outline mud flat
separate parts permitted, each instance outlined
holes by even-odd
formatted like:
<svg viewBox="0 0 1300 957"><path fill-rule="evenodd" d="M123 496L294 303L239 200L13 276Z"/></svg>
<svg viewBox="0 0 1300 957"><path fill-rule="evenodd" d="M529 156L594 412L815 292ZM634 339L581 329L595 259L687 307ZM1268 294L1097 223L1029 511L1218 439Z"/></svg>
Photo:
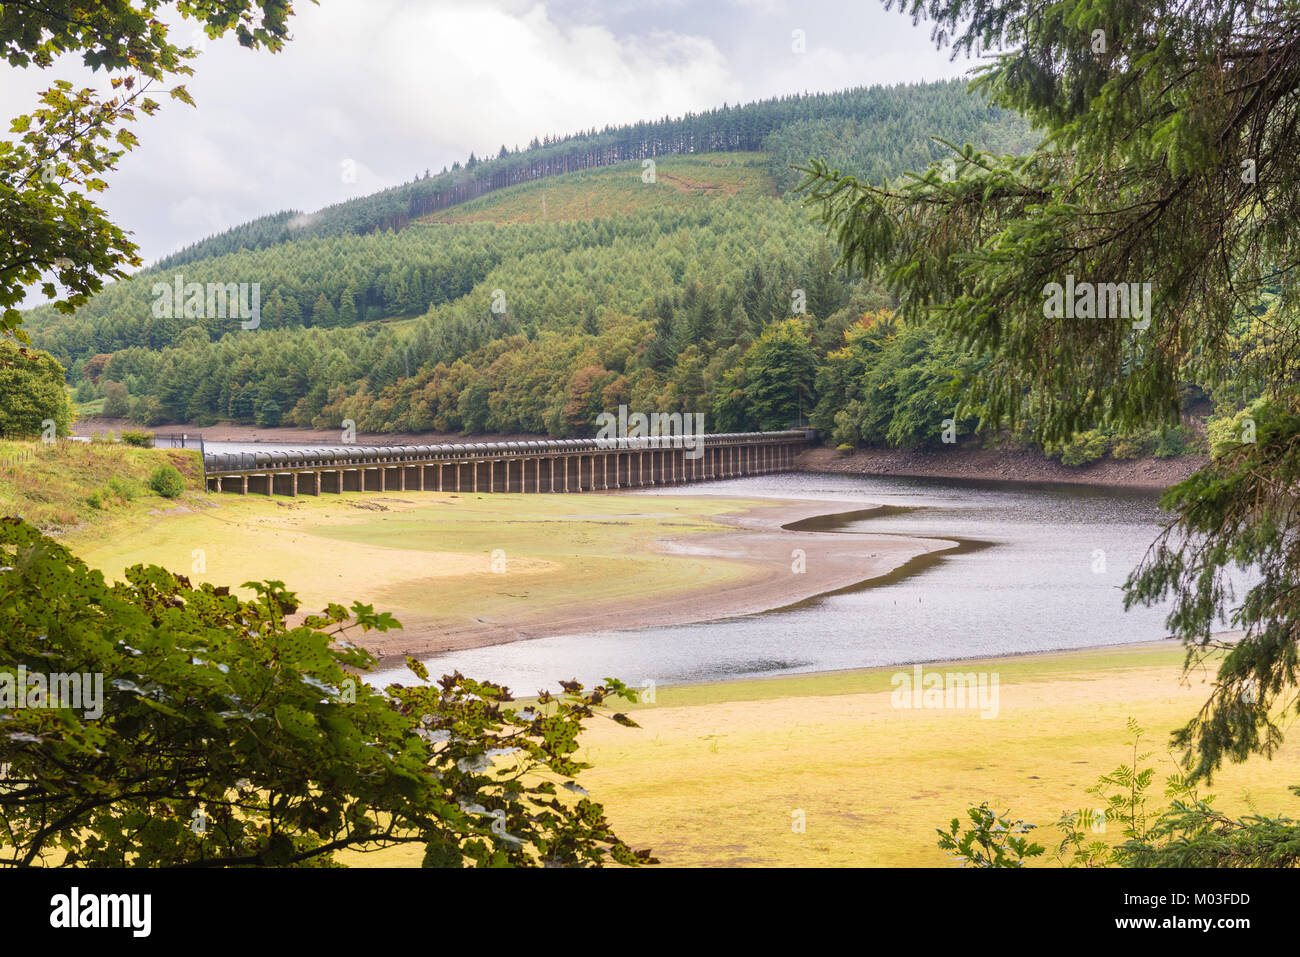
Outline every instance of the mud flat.
<svg viewBox="0 0 1300 957"><path fill-rule="evenodd" d="M394 613L402 630L353 636L389 665L408 655L423 656L550 635L713 620L777 608L887 574L915 557L957 545L934 539L786 530L783 526L844 508L840 503L598 493L573 496L349 493L326 499L267 500L232 496L210 496L207 508L124 523L109 536L98 534L71 541L75 552L112 579L136 562L159 564L223 586L268 579L282 581L302 599L303 612L357 600Z"/></svg>

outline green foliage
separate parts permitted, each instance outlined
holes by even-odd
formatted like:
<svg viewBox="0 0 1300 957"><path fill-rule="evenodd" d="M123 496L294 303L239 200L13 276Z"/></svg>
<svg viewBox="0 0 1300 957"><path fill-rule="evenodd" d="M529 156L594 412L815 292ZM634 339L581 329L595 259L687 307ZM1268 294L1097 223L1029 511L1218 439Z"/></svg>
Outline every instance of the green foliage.
<svg viewBox="0 0 1300 957"><path fill-rule="evenodd" d="M1225 414L1221 413L1211 418L1207 424L1207 439L1212 455L1217 458L1231 451L1240 445L1255 442L1256 419L1264 403L1264 399L1257 399L1246 407Z"/></svg>
<svg viewBox="0 0 1300 957"><path fill-rule="evenodd" d="M1102 431L1094 429L1075 436L1060 448L1060 460L1064 465L1076 466L1099 460L1107 454L1111 444L1109 436Z"/></svg>
<svg viewBox="0 0 1300 957"><path fill-rule="evenodd" d="M247 583L256 596L244 601L223 587L199 586L154 566L134 566L113 586L58 544L13 518L0 522L0 672L82 673L103 678L102 712L38 701L6 713L0 760L9 770L0 785L0 863L21 866L333 866L341 849L368 851L410 843L423 845L428 866L632 865L653 862L647 851L633 851L613 834L603 812L573 779L588 765L574 759L584 722L600 715L636 727L625 715L605 712L607 702L636 694L613 679L591 690L563 681L563 693L520 708L505 688L451 674L430 685L374 689L359 679L375 659L346 640L353 629L385 631L399 626L392 616L356 602L350 610L335 603L291 626L298 600L278 582ZM428 678L422 664L410 662L418 679Z"/></svg>
<svg viewBox="0 0 1300 957"><path fill-rule="evenodd" d="M1132 754L1132 764L1120 765L1109 774L1100 776L1097 785L1087 790L1106 803L1104 811L1107 823L1119 823L1123 825L1122 832L1126 839L1136 842L1147 842L1152 834L1151 822L1159 813L1148 811L1149 792L1156 775L1155 768L1141 766L1154 752L1140 750L1145 731L1130 717L1126 727L1132 739L1127 742ZM1193 788L1183 775L1176 772L1166 780L1166 795L1183 797L1195 794Z"/></svg>
<svg viewBox="0 0 1300 957"><path fill-rule="evenodd" d="M818 157L831 168L855 175L862 181L879 183L904 171L923 169L947 155L942 140L957 139L981 143L986 149L1014 155L1031 150L1038 140L1026 121L1009 111L990 106L983 97L966 95L962 79L937 83L884 86L826 96L833 103L837 97L856 97L861 103L848 115L825 109L794 121L769 135L764 145L769 154L772 171L783 191L795 187L801 178L796 167L805 166L810 157Z"/></svg>
<svg viewBox="0 0 1300 957"><path fill-rule="evenodd" d="M133 484L119 476L112 476L108 482L107 489L124 503L131 501L136 497L136 488ZM169 488L175 488L173 480L168 476L164 484L170 483ZM167 495L164 497L176 497L173 495ZM183 491L183 480L180 489ZM165 468L172 468L170 465Z"/></svg>
<svg viewBox="0 0 1300 957"><path fill-rule="evenodd" d="M185 492L185 484L184 479L180 472L173 465L159 465L150 475L148 482L149 487L159 495L165 498L176 498Z"/></svg>
<svg viewBox="0 0 1300 957"><path fill-rule="evenodd" d="M1025 859L1043 855L1044 848L1025 837L1035 826L1019 820L1012 821L1007 815L997 816L984 801L979 807L970 807L966 813L972 825L963 831L961 819L953 817L948 830L936 829L939 836L938 846L953 855L962 867L989 868L1021 868Z"/></svg>
<svg viewBox="0 0 1300 957"><path fill-rule="evenodd" d="M53 422L56 436L68 435L73 413L64 383L64 370L54 358L46 353L18 347L10 340L0 339L0 432L23 436L43 435L47 422Z"/></svg>
<svg viewBox="0 0 1300 957"><path fill-rule="evenodd" d="M910 448L942 442L946 420L953 419L953 437L973 432L976 421L956 416L962 377L973 368L972 360L935 338L929 329L918 324L900 324L888 312L880 311L845 331L843 348L829 354L818 372L819 403L811 418L815 426L830 431L835 442Z"/></svg>
<svg viewBox="0 0 1300 957"><path fill-rule="evenodd" d="M807 330L798 319L790 319L770 326L744 354L739 364L724 374L712 402L713 430L723 432L756 428L760 430L783 430L799 424L812 405L812 391L816 365L816 358Z"/></svg>
<svg viewBox="0 0 1300 957"><path fill-rule="evenodd" d="M1026 123L1014 115L966 95L959 80L935 83L863 88L827 93L800 94L613 128L535 140L530 146L483 161L471 156L469 163L368 196L336 204L304 218L295 211L281 212L208 239L161 261L160 268L170 269L244 249L260 249L297 239L401 230L425 217L455 206L472 212L480 197L562 175L620 163L636 163L632 181L640 182L641 160L720 151L770 153L766 163L783 190L793 178L789 164L805 162L810 155L828 155L844 169L864 175L890 174L924 165L933 155L932 135L963 136L992 148L1015 151L1033 141Z"/></svg>
<svg viewBox="0 0 1300 957"><path fill-rule="evenodd" d="M733 188L731 161L776 165L787 180L788 150L828 151L853 171L897 173L932 154L927 125L992 146L1022 144L1025 124L965 93L960 83L945 82L787 98L670 122L536 144L537 148L302 217L285 212L209 240L105 290L70 316L39 308L27 318L36 340L72 368L111 372L136 397L125 413L140 422L223 420L269 425L273 401L284 424L330 427L349 417L367 431L449 430L583 434L591 432L590 409L610 410L618 393L648 411L708 411L723 378L768 326L790 319L797 289L817 361L866 312L887 303L879 288L836 268L833 249L795 205L758 188ZM660 154L678 142L736 151L770 140L778 151L664 158L660 183L643 184L639 162L569 174L547 183L524 182L476 200L460 187L495 182L502 170L602 143L602 157L653 133ZM262 325L251 335L233 319L152 316L152 286L173 280L183 270L185 282L261 281ZM542 188L561 192L574 182L585 184L584 201L601 218L559 222L419 223L427 202L460 196L452 218L539 204ZM620 212L627 191L680 198ZM695 194L696 179L720 180L719 197L705 201ZM744 406L726 412L739 429L758 427ZM491 309L496 289L506 292L504 313ZM803 385L808 416L817 397ZM841 137L843 122L856 131L850 141Z"/></svg>
<svg viewBox="0 0 1300 957"><path fill-rule="evenodd" d="M610 388L652 411L706 411L718 379L765 326L790 318L792 289L806 291L813 340L833 339L867 294L863 283L832 271L833 253L795 206L774 199L750 197L695 211L659 210L610 221L414 228L394 234L306 241L187 266L186 281L213 281L224 276L284 276L284 284L263 283L262 327L252 334L220 320L153 319L148 308L152 276L116 284L70 319L38 311L31 320L36 340L82 362L111 351L111 375L136 395L157 398L160 421L226 419L254 423L269 399L278 406L283 424L332 425L351 417L366 431L458 430L581 434L594 428L593 421L579 422L565 408L613 409L604 393ZM314 298L340 296L355 285L359 315L429 311L412 322L311 327ZM494 289L506 291L504 314L491 311ZM197 320L208 325L204 336L186 338ZM606 372L583 379L577 374L596 365ZM585 395L571 393L581 380Z"/></svg>
<svg viewBox="0 0 1300 957"><path fill-rule="evenodd" d="M1176 423L1183 380L1210 381L1229 366L1223 347L1245 304L1257 303L1291 260L1289 225L1296 217L1295 131L1260 140L1256 131L1288 111L1296 78L1270 73L1259 51L1279 49L1294 39L1295 22L1285 1L1249 6L1270 28L1258 34L1245 27L1247 3L1228 0L1191 8L1126 0L1108 5L1105 19L1112 50L1105 56L1092 55L1090 4L1063 2L1043 16L1028 6L979 0L927 0L905 4L919 17L930 17L959 46L1010 47L981 71L976 87L1045 127L1049 135L1039 149L1025 157L995 157L971 147L954 147L950 162L886 188L870 187L819 164L808 165L809 198L836 232L846 261L870 274L879 266L906 319L926 317L992 360L973 383L968 401L990 421L1031 422L1039 442L1058 442L1101 423L1126 429ZM1050 319L1044 312L1044 288L1069 276L1092 282L1152 282L1152 318L1146 326L1112 314ZM1241 172L1246 157L1273 172L1247 183Z"/></svg>
<svg viewBox="0 0 1300 957"><path fill-rule="evenodd" d="M1290 817L1251 814L1233 818L1214 809L1208 800L1176 799L1158 821L1149 840L1144 842L1128 842L1116 851L1121 863L1131 867L1210 868L1240 867L1293 868L1300 865L1300 821ZM1300 797L1300 785L1289 788Z"/></svg>
<svg viewBox="0 0 1300 957"><path fill-rule="evenodd" d="M78 383L74 392L74 399L77 404L82 404L90 402L96 398L94 385L87 379L82 379Z"/></svg>
<svg viewBox="0 0 1300 957"><path fill-rule="evenodd" d="M152 426L160 424L166 420L159 400L153 396L141 396L130 402L129 416L132 420L146 426Z"/></svg>
<svg viewBox="0 0 1300 957"><path fill-rule="evenodd" d="M952 147L950 161L876 187L812 161L801 186L840 245L842 264L886 283L904 323L924 323L983 360L963 386L961 409L991 428L1026 429L1043 448L1057 446L1093 429L1131 435L1158 429L1153 454L1176 455L1193 445L1179 426L1189 382L1205 388L1224 410L1255 400L1256 441L1225 448L1220 434L1214 463L1165 495L1176 521L1126 586L1127 603L1175 599L1169 623L1189 647L1189 662L1211 642L1212 626L1230 621L1247 632L1224 661L1217 690L1201 716L1174 738L1198 750L1197 773L1208 774L1225 758L1274 749L1282 734L1263 706L1235 699L1247 678L1258 683L1261 702L1294 685L1300 610L1293 583L1300 556L1294 507L1300 415L1295 362L1300 353L1300 302L1291 289L1296 265L1295 223L1300 219L1300 126L1293 122L1300 75L1280 65L1300 40L1293 0L1210 0L1204 3L1069 0L1050 5L984 0L900 0L899 6L959 50L998 50L973 84L997 105L1020 112L1046 135L1028 156L995 156L970 144ZM1048 290L1075 282L1150 284L1150 311L1141 317L1118 309L1078 309L1072 318L1047 307ZM1226 578L1231 565L1262 576L1238 604ZM1094 53L1092 30L1104 27L1108 48ZM1093 455L1099 442L1086 437L1078 457Z"/></svg>
<svg viewBox="0 0 1300 957"><path fill-rule="evenodd" d="M1152 454L1158 458L1169 458L1188 454L1195 451L1195 440L1191 435L1186 427L1181 426L1163 427L1157 430L1156 440Z"/></svg>
<svg viewBox="0 0 1300 957"><path fill-rule="evenodd" d="M1129 436L1116 438L1111 445L1110 454L1112 458L1119 461L1136 459L1149 454L1153 451L1143 435Z"/></svg>
<svg viewBox="0 0 1300 957"><path fill-rule="evenodd" d="M48 68L57 56L78 54L86 67L108 74L110 96L90 87L76 90L67 81L56 81L39 95L38 108L11 121L12 139L0 140L0 234L7 238L0 256L0 331L27 341L18 310L28 287L36 284L60 312L71 312L104 286L104 277L125 278L129 267L141 264L135 246L90 197L107 187L103 178L138 141L128 126L141 113L152 116L160 107L147 93L168 78L193 73L185 61L198 52L172 44L161 11L169 5L160 0L118 0L112 3L60 0L39 4L6 4L0 8L0 53L11 68ZM182 9L214 38L234 30L243 46L280 49L292 7L281 0L186 0ZM172 99L192 103L182 84L168 89Z"/></svg>
<svg viewBox="0 0 1300 957"><path fill-rule="evenodd" d="M1126 583L1126 606L1173 599L1168 621L1187 643L1189 667L1213 649L1225 648L1212 695L1200 713L1174 735L1175 743L1197 752L1196 774L1208 776L1226 759L1241 761L1253 753L1272 754L1282 741L1282 717L1300 707L1293 695L1299 655L1294 637L1300 604L1294 585L1294 569L1300 566L1300 540L1293 525L1294 489L1300 478L1300 453L1295 437L1300 434L1300 415L1291 402L1265 402L1254 405L1255 441L1221 448L1208 466L1167 491L1160 503L1177 516ZM1233 590L1229 577L1235 569L1251 569L1250 585L1229 611L1224 609ZM1223 626L1244 630L1244 638L1227 644L1212 637Z"/></svg>
<svg viewBox="0 0 1300 957"><path fill-rule="evenodd" d="M131 446L150 448L154 446L154 434L150 432L122 430L120 437L121 441Z"/></svg>
<svg viewBox="0 0 1300 957"><path fill-rule="evenodd" d="M1116 429L1103 427L1076 434L1066 442L1048 446L1044 451L1050 456L1057 457L1064 465L1077 466L1087 464L1100 460L1108 455L1117 461L1148 456L1164 458L1193 454L1201 450L1203 443L1190 427L1180 425L1171 427L1165 426L1122 434Z"/></svg>
<svg viewBox="0 0 1300 957"><path fill-rule="evenodd" d="M124 505L134 500L137 495L137 485L119 476L111 476L104 488L92 491L85 499L86 504L93 510L104 510L115 504ZM183 480L180 489L183 491ZM168 494L166 497L175 497Z"/></svg>
<svg viewBox="0 0 1300 957"><path fill-rule="evenodd" d="M102 411L103 415L110 418L124 418L130 413L130 398L126 386L119 382L107 381L104 385L104 395L105 399Z"/></svg>
<svg viewBox="0 0 1300 957"><path fill-rule="evenodd" d="M279 405L271 398L267 398L260 403L257 408L256 423L259 427L274 427L281 424L281 411Z"/></svg>
<svg viewBox="0 0 1300 957"><path fill-rule="evenodd" d="M1157 769L1143 765L1153 753L1140 750L1145 731L1131 717L1128 721L1132 764L1122 764L1086 791L1100 800L1102 806L1063 813L1056 825L1063 835L1055 857L1067 867L1293 867L1300 863L1300 822L1284 816L1271 817L1253 814L1234 819L1213 809L1214 796L1199 797L1191 778L1177 769L1165 778L1164 796L1171 801L1168 806L1148 808ZM1010 831L1010 822L1003 818L994 826L986 804L967 810L975 826L956 841L960 821L954 818L949 831L940 830L940 847L959 853L964 865L972 855L978 866L1019 866L1018 859L998 854L996 840ZM1115 843L1102 838L1112 824L1121 825L1122 842ZM1035 827L1016 821L1016 825L1025 830ZM1300 786L1289 789L1300 796Z"/></svg>

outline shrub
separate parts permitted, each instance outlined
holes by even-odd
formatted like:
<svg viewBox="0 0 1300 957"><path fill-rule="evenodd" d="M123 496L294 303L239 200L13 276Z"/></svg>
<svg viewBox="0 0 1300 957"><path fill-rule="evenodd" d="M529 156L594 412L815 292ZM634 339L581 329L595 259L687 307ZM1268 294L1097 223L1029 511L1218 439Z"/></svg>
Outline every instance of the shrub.
<svg viewBox="0 0 1300 957"><path fill-rule="evenodd" d="M103 497L101 491L93 491L86 499L87 504L91 509L99 510L103 508Z"/></svg>
<svg viewBox="0 0 1300 957"><path fill-rule="evenodd" d="M1111 457L1116 460L1129 460L1142 457L1150 453L1149 435L1134 435L1120 438L1116 440L1111 450Z"/></svg>
<svg viewBox="0 0 1300 957"><path fill-rule="evenodd" d="M48 353L27 349L23 358L16 343L6 338L0 338L0 420L6 433L21 436L35 436L45 433L49 422L53 422L55 436L67 436L73 413L66 387L63 367Z"/></svg>
<svg viewBox="0 0 1300 957"><path fill-rule="evenodd" d="M1066 466L1077 466L1098 460L1105 456L1110 443L1108 436L1100 430L1091 430L1078 434L1060 449L1060 461Z"/></svg>
<svg viewBox="0 0 1300 957"><path fill-rule="evenodd" d="M1173 457L1190 453L1194 450L1187 430L1182 425L1173 428L1162 430L1159 434L1153 454L1159 458Z"/></svg>
<svg viewBox="0 0 1300 957"><path fill-rule="evenodd" d="M124 430L121 434L121 439L125 444L138 447L152 448L154 445L154 434L150 432L140 431L130 431Z"/></svg>
<svg viewBox="0 0 1300 957"><path fill-rule="evenodd" d="M113 476L108 483L108 491L115 495L124 503L132 501L136 495L136 489L128 482L117 476Z"/></svg>
<svg viewBox="0 0 1300 957"><path fill-rule="evenodd" d="M962 831L960 818L953 818L948 829L937 829L940 836L938 846L956 858L963 867L986 868L1020 868L1024 866L1024 859L1043 855L1044 846L1031 842L1026 835L1036 827L1021 820L1012 821L1007 815L997 815L985 801L978 807L972 807L966 812L973 826Z"/></svg>
<svg viewBox="0 0 1300 957"><path fill-rule="evenodd" d="M1207 440L1213 456L1217 457L1242 444L1253 442L1254 438L1256 418L1263 401L1258 400L1245 408L1235 411L1220 412L1207 422Z"/></svg>
<svg viewBox="0 0 1300 957"><path fill-rule="evenodd" d="M152 472L149 479L149 487L155 492L161 496L169 499L179 497L185 490L185 484L184 479L180 472L172 465L161 465Z"/></svg>
<svg viewBox="0 0 1300 957"><path fill-rule="evenodd" d="M109 381L105 383L104 388L105 403L103 409L103 416L110 418L125 418L130 410L130 398L126 386L118 382Z"/></svg>
<svg viewBox="0 0 1300 957"><path fill-rule="evenodd" d="M835 413L832 440L842 445L853 447L861 443L862 437L858 425L865 414L857 400L851 400L847 409Z"/></svg>

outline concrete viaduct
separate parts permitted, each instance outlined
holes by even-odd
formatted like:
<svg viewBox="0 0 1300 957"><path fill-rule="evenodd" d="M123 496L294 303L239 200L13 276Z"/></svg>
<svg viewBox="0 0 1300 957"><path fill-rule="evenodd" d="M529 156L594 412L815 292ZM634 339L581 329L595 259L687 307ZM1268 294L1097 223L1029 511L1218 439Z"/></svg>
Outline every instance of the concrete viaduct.
<svg viewBox="0 0 1300 957"><path fill-rule="evenodd" d="M793 431L610 439L590 439L379 447L356 447L204 454L205 483L208 491L291 496L356 491L525 492L568 492L645 487L789 471L797 455L815 439L813 431Z"/></svg>

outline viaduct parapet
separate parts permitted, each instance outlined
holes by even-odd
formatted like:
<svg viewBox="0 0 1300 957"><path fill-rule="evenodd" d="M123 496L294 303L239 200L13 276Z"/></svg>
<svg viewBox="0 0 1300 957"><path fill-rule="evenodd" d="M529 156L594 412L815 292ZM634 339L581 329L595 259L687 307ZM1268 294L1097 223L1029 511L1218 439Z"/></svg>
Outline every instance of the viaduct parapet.
<svg viewBox="0 0 1300 957"><path fill-rule="evenodd" d="M607 439L588 439L377 447L347 447L205 454L205 486L212 492L292 496L363 491L515 492L520 493L573 492L657 486L781 472L792 468L797 455L814 440L810 430Z"/></svg>

